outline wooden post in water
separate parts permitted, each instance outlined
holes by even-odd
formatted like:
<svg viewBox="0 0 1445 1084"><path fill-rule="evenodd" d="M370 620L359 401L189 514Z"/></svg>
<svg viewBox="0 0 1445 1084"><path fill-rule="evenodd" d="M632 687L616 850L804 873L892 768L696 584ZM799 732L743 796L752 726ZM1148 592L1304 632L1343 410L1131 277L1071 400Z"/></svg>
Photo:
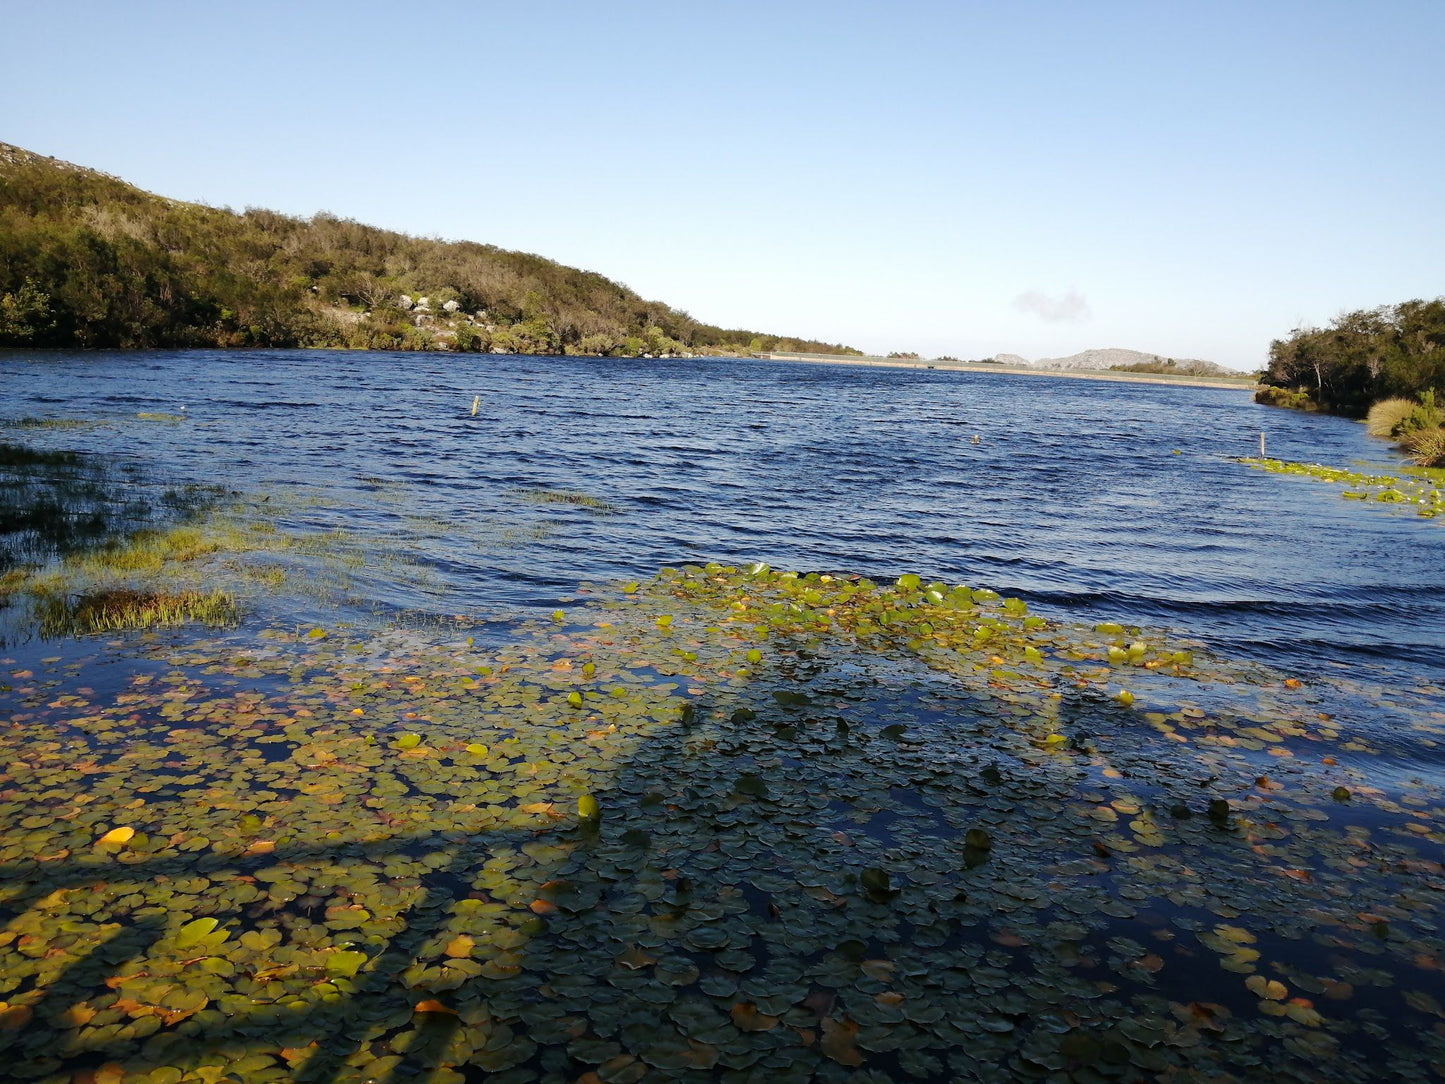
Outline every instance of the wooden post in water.
<svg viewBox="0 0 1445 1084"><path fill-rule="evenodd" d="M1261 459L1266 458L1266 436L1264 431L1261 431L1259 435L1260 455Z"/></svg>
<svg viewBox="0 0 1445 1084"><path fill-rule="evenodd" d="M475 417L478 413L479 407L480 396L478 395L474 397L471 409L471 416Z"/></svg>

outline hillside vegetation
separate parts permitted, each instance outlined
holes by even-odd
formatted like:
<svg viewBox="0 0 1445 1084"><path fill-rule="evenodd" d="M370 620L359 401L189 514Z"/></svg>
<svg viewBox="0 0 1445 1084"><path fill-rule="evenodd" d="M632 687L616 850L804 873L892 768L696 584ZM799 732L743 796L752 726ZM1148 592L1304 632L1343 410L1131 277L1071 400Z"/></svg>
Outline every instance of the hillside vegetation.
<svg viewBox="0 0 1445 1084"><path fill-rule="evenodd" d="M1198 359L1178 359L1121 348L1087 349L1067 357L1043 358L1031 363L1030 368L1065 371L1072 370L1113 371L1208 377L1237 377L1241 374L1212 362Z"/></svg>
<svg viewBox="0 0 1445 1084"><path fill-rule="evenodd" d="M280 346L482 351L541 354L658 355L782 350L857 353L848 347L707 325L600 275L491 245L417 238L321 213L305 219L254 208L241 213L157 197L108 175L0 144L0 345L73 347Z"/></svg>
<svg viewBox="0 0 1445 1084"><path fill-rule="evenodd" d="M1267 404L1318 410L1359 418L1368 415L1372 434L1393 437L1422 465L1445 465L1445 420L1436 398L1445 397L1445 301L1444 297L1428 301L1420 300L1343 314L1326 329L1296 329L1289 338L1271 343L1270 358L1257 399Z"/></svg>

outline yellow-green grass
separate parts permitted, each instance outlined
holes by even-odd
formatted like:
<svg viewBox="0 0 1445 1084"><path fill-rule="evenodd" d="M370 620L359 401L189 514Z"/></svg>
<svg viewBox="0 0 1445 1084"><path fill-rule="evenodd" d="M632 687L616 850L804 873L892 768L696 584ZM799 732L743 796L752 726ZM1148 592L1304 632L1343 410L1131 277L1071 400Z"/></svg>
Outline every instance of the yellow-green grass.
<svg viewBox="0 0 1445 1084"><path fill-rule="evenodd" d="M1393 436L1401 423L1411 415L1417 405L1413 400L1400 397L1379 400L1371 406L1366 418L1367 431L1371 436L1385 438Z"/></svg>
<svg viewBox="0 0 1445 1084"><path fill-rule="evenodd" d="M603 499L579 491L538 488L527 488L519 491L519 495L528 503L541 504L560 504L584 507L605 513L614 511L613 506Z"/></svg>
<svg viewBox="0 0 1445 1084"><path fill-rule="evenodd" d="M1402 439L1402 445L1417 466L1428 468L1445 468L1445 428L1436 427L1427 429L1416 430L1405 435Z"/></svg>
<svg viewBox="0 0 1445 1084"><path fill-rule="evenodd" d="M153 591L122 587L113 587L74 596L45 594L39 598L36 608L41 634L48 637L82 635L171 626L194 622L215 626L234 625L240 616L234 598L223 591Z"/></svg>

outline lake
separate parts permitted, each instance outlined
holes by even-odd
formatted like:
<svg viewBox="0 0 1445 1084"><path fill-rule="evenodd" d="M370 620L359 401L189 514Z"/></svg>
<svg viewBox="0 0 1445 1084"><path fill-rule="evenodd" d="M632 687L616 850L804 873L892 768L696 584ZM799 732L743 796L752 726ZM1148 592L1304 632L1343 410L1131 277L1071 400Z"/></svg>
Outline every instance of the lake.
<svg viewBox="0 0 1445 1084"><path fill-rule="evenodd" d="M1445 631L1445 527L1398 505L1340 499L1340 485L1248 469L1263 430L1271 457L1394 473L1400 459L1354 421L1258 407L1241 391L1020 376L738 360L630 360L260 351L0 355L4 419L74 420L74 427L12 426L3 439L96 455L146 485L221 485L238 518L296 541L214 559L203 576L241 596L241 624L58 642L11 630L0 702L12 719L0 792L7 927L32 941L0 936L0 1034L46 1075L116 1060L141 1073L253 1058L246 1079L388 1079L427 1068L441 1079L711 1078L1006 1079L1029 1074L1276 1073L1279 1079L1381 1079L1439 1070ZM134 827L143 842L94 840L111 826ZM345 1013L359 1014L355 1035L326 1037Z"/></svg>
<svg viewBox="0 0 1445 1084"><path fill-rule="evenodd" d="M303 489L313 503L306 527L342 527L384 544L402 544L436 576L429 590L376 578L371 595L383 607L437 611L546 609L584 579L645 577L668 563L765 561L779 568L846 570L890 579L904 572L987 586L1087 620L1119 620L1171 626L1230 650L1309 671L1329 662L1439 666L1445 654L1444 546L1437 530L1393 509L1343 504L1329 486L1242 470L1231 458L1256 454L1260 430L1275 457L1390 470L1398 458L1349 420L1257 407L1243 391L755 361L555 359L337 353L192 351L133 355L110 353L0 360L8 415L102 420L106 427L51 438L52 443L136 460L161 474L255 491ZM519 499L529 488L581 493L607 503L610 514ZM135 415L185 410L186 424L144 423Z"/></svg>

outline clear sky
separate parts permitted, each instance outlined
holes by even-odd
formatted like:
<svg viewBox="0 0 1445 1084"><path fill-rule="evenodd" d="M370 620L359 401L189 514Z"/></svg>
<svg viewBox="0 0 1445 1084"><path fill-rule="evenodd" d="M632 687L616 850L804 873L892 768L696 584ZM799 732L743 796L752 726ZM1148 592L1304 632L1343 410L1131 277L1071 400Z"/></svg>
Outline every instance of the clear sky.
<svg viewBox="0 0 1445 1084"><path fill-rule="evenodd" d="M1270 339L1349 310L1445 292L1445 1L1402 2L794 3L367 3L0 0L0 140L104 170L169 197L308 215L320 210L420 235L491 242L597 271L712 323L846 342L869 351L912 350L971 358L1009 351L1033 358L1113 345L1249 368L1262 364Z"/></svg>

